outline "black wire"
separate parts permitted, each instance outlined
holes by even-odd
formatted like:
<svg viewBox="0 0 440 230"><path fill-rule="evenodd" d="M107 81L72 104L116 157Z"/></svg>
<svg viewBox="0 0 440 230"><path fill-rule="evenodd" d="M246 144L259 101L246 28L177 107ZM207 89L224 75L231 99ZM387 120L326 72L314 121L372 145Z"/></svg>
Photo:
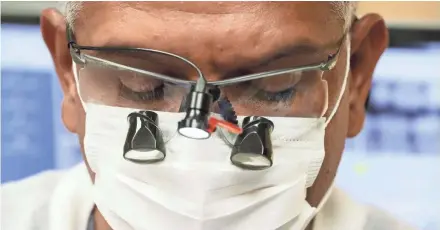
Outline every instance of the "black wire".
<svg viewBox="0 0 440 230"><path fill-rule="evenodd" d="M238 125L237 116L235 111L231 103L228 98L224 97L218 101L218 105L220 110L220 113L223 119L231 123Z"/></svg>

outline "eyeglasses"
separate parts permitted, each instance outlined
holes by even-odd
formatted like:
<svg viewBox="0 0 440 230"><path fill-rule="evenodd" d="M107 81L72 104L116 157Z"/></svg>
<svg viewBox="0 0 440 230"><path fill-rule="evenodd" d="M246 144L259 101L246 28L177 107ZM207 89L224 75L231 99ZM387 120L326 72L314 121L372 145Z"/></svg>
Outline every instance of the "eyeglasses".
<svg viewBox="0 0 440 230"><path fill-rule="evenodd" d="M81 99L87 104L94 104L167 112L182 112L186 97L196 81L182 79L183 74L203 76L202 71L191 61L178 55L154 49L123 47L98 47L77 45L73 32L68 25L67 30L68 45L73 61L79 65L78 76L78 85ZM344 35L340 40L337 51L327 56L325 60L306 64L307 60L302 60L291 67L287 66L280 69L247 74L240 74L222 80L207 82L208 87L216 87L219 91L219 99L214 105L213 112L218 112L232 123L236 114L241 115L299 117L320 117L324 114L333 95L328 95L328 88L327 81L322 78L324 72L332 70L336 65L341 48L346 36ZM170 69L166 69L167 63L174 63L176 67Z"/></svg>
<svg viewBox="0 0 440 230"><path fill-rule="evenodd" d="M146 52L151 54L149 55L157 55L161 56L163 55L179 59L195 69L199 75L203 75L199 68L189 60L175 54L159 50L142 48L122 47L99 47L78 45L74 39L74 35L70 26L67 26L67 33L68 47L70 50L71 55L74 61L78 64L84 64L88 63L103 66L107 66L111 68L127 70L140 74L144 74L154 78L176 84L195 84L195 81L185 80L146 70L126 65L86 54L81 54L81 51L92 51L115 52L115 51L135 53L136 52ZM339 42L337 51L335 53L328 55L327 59L321 62L307 65L290 68L286 68L258 73L245 75L222 80L211 82L207 83L214 86L220 86L232 84L264 78L279 75L291 73L315 70L326 71L331 70L336 65L341 47L345 37L344 35Z"/></svg>

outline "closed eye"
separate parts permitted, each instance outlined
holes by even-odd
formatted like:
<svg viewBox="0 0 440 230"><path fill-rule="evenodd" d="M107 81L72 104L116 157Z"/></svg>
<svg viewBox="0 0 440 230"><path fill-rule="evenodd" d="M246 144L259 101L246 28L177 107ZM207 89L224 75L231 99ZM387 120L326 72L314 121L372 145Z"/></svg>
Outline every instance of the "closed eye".
<svg viewBox="0 0 440 230"><path fill-rule="evenodd" d="M151 90L140 91L136 91L132 89L121 83L120 86L120 95L122 98L136 102L149 102L153 101L162 100L164 97L164 84L162 84L158 86Z"/></svg>
<svg viewBox="0 0 440 230"><path fill-rule="evenodd" d="M291 101L295 95L296 89L295 91L295 87L290 87L290 88L280 91L276 92L272 92L263 90L258 90L256 95L257 99L259 99L271 102L284 102Z"/></svg>

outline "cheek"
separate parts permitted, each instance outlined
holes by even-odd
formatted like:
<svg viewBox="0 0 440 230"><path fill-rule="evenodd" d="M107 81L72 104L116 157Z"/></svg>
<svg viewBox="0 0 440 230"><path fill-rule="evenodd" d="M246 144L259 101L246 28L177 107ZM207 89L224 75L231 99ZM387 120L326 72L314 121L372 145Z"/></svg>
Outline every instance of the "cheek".
<svg viewBox="0 0 440 230"><path fill-rule="evenodd" d="M350 93L347 90L348 87L349 89L351 76L349 74L347 77L347 83L345 89L342 89L344 81L344 76L346 73L347 67L346 63L347 65L346 48L339 54L338 62L334 69L324 75L324 79L328 81L328 108L325 116L329 116L332 111L335 107L339 96L340 96L341 90L345 90L342 100L343 98ZM336 108L339 110L342 108ZM343 103L341 100L341 104Z"/></svg>
<svg viewBox="0 0 440 230"><path fill-rule="evenodd" d="M326 129L325 138L325 157L321 168L318 176L313 186L308 189L307 199L311 204L312 206L316 206L325 194L329 187L333 181L336 175L343 151L345 143L345 137L347 132L348 122L348 115L347 117L348 110L347 97L343 97L337 112L329 124Z"/></svg>
<svg viewBox="0 0 440 230"><path fill-rule="evenodd" d="M84 145L85 127L85 112L81 104L81 103L76 103L76 110L77 123L76 121L77 127L76 125L77 133L81 149L82 156L85 163L90 176L91 176L92 181L94 181L94 174L91 170L86 157L84 149ZM79 98L78 97L78 102L79 102Z"/></svg>
<svg viewBox="0 0 440 230"><path fill-rule="evenodd" d="M326 155L324 161L325 167L332 171L336 171L344 149L345 143L348 127L348 97L346 92L341 101L338 109L335 115L331 121L328 125L326 129L325 141L325 145Z"/></svg>

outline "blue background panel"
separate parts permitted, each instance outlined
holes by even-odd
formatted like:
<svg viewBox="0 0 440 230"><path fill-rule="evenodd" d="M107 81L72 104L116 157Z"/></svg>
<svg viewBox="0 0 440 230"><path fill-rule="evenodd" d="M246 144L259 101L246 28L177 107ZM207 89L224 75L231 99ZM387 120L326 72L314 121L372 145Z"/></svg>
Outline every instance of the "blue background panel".
<svg viewBox="0 0 440 230"><path fill-rule="evenodd" d="M61 109L62 93L55 73L50 55L42 39L38 25L27 25L1 24L1 73L0 77L1 85L1 183L24 178L47 169L59 169L69 167L81 161L81 156L77 137L66 130L61 120Z"/></svg>
<svg viewBox="0 0 440 230"><path fill-rule="evenodd" d="M31 71L24 69L1 69L2 80L1 96L2 100L1 108L2 112L1 126L2 128L1 137L2 143L1 147L2 157L1 165L2 177L2 181L14 180L54 167L53 134L53 118L51 113L47 113L52 110L51 79L51 72L45 71Z"/></svg>

